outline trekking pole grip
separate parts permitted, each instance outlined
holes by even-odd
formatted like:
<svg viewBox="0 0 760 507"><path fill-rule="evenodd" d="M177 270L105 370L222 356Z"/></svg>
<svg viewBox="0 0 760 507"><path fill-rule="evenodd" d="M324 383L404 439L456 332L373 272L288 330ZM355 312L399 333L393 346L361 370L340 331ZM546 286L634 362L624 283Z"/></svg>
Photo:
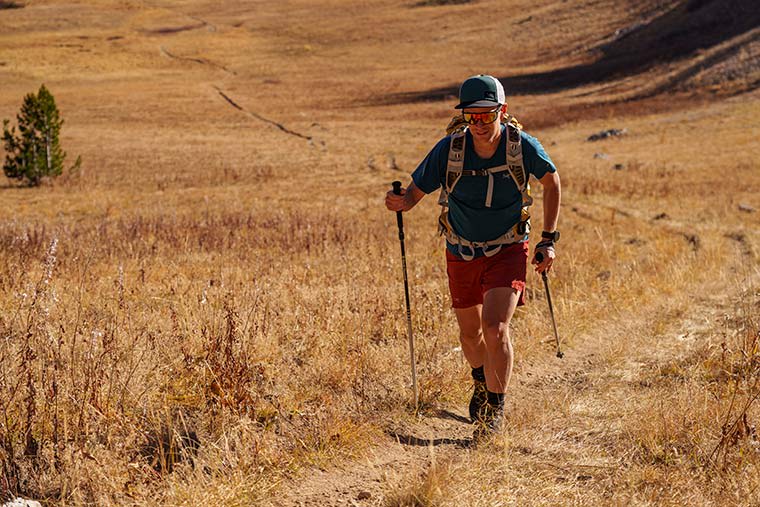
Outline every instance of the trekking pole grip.
<svg viewBox="0 0 760 507"><path fill-rule="evenodd" d="M535 255L535 258L538 263L540 263L543 261L544 257L542 253L541 252L537 252ZM547 276L546 270L541 273L543 279L546 280Z"/></svg>
<svg viewBox="0 0 760 507"><path fill-rule="evenodd" d="M539 253L536 253L535 257L538 263L542 262L544 257L542 253L538 252ZM546 284L547 278L547 272L546 270L542 272L541 273L542 278Z"/></svg>
<svg viewBox="0 0 760 507"><path fill-rule="evenodd" d="M397 219L397 223L399 230L399 237L402 242L404 238L403 227L403 219L401 210L396 212ZM397 180L392 182L393 192L396 195L401 195L401 190L402 182Z"/></svg>

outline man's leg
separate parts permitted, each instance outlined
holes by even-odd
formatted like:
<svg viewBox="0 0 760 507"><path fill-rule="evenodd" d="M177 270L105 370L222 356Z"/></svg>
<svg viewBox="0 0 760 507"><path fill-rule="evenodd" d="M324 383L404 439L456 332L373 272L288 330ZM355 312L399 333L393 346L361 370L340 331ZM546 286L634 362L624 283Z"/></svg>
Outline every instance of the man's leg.
<svg viewBox="0 0 760 507"><path fill-rule="evenodd" d="M478 418L479 424L474 433L474 438L478 439L498 431L501 427L504 408L504 398L511 376L513 361L513 354L509 331L509 324L518 303L520 292L510 287L499 287L485 291L482 316L482 323L486 352L484 366L487 389L486 393L486 402Z"/></svg>
<svg viewBox="0 0 760 507"><path fill-rule="evenodd" d="M466 359L472 368L477 368L483 366L485 358L486 350L485 343L483 339L481 319L482 305L477 305L467 308L454 308L460 331L460 342L462 347L462 351Z"/></svg>
<svg viewBox="0 0 760 507"><path fill-rule="evenodd" d="M484 365L487 388L492 393L505 393L510 380L513 363L513 353L509 330L509 325L518 303L520 292L510 287L499 287L485 291L482 313L482 328L486 351Z"/></svg>
<svg viewBox="0 0 760 507"><path fill-rule="evenodd" d="M484 363L486 351L482 333L481 315L483 306L479 304L463 309L454 309L460 329L460 341L463 353L472 369L473 391L467 408L472 422L476 422L482 418L482 414L487 402L487 392L484 373Z"/></svg>

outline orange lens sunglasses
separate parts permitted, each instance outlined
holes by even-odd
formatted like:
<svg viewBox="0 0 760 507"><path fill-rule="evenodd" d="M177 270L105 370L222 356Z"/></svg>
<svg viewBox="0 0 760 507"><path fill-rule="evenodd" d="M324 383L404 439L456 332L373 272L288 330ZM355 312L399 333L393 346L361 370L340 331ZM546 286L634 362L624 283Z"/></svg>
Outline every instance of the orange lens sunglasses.
<svg viewBox="0 0 760 507"><path fill-rule="evenodd" d="M469 124L473 125L480 121L484 124L489 124L495 121L498 117L501 106L499 106L493 110L481 113L468 113L464 112L463 115L464 120Z"/></svg>

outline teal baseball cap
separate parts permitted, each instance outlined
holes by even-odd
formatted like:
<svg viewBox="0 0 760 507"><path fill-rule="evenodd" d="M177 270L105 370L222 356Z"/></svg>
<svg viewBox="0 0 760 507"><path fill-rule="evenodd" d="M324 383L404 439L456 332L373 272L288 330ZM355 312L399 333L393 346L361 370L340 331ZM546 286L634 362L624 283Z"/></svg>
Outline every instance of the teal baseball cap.
<svg viewBox="0 0 760 507"><path fill-rule="evenodd" d="M460 109L472 107L495 107L506 103L506 99L504 89L499 80L492 76L480 74L475 76L470 77L463 82L460 88L459 95L460 102L454 109Z"/></svg>

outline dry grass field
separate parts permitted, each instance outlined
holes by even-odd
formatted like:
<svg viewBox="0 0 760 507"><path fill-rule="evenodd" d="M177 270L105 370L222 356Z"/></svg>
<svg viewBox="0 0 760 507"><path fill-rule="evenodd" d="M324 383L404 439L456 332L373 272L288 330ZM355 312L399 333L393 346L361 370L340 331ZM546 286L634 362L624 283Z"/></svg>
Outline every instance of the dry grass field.
<svg viewBox="0 0 760 507"><path fill-rule="evenodd" d="M14 119L23 97L43 83L54 93L65 120L61 139L71 161L81 154L83 167L34 189L0 178L0 499L21 496L49 505L413 506L667 505L724 506L760 505L760 150L760 18L751 0L474 0L470 2L307 0L228 2L177 0L28 1L0 2L0 118ZM470 447L471 428L464 420L470 385L447 290L442 241L435 233L437 206L430 196L404 218L422 404L412 413L401 265L395 218L381 203L392 180L404 180L440 137L451 115L459 82L480 71L502 77L513 114L542 142L560 169L563 191L558 259L550 279L566 358L557 360L541 278L530 272L525 305L513 321L516 360L504 435L485 445ZM625 135L590 143L589 135L610 128L628 129ZM540 230L540 194L533 227Z"/></svg>

